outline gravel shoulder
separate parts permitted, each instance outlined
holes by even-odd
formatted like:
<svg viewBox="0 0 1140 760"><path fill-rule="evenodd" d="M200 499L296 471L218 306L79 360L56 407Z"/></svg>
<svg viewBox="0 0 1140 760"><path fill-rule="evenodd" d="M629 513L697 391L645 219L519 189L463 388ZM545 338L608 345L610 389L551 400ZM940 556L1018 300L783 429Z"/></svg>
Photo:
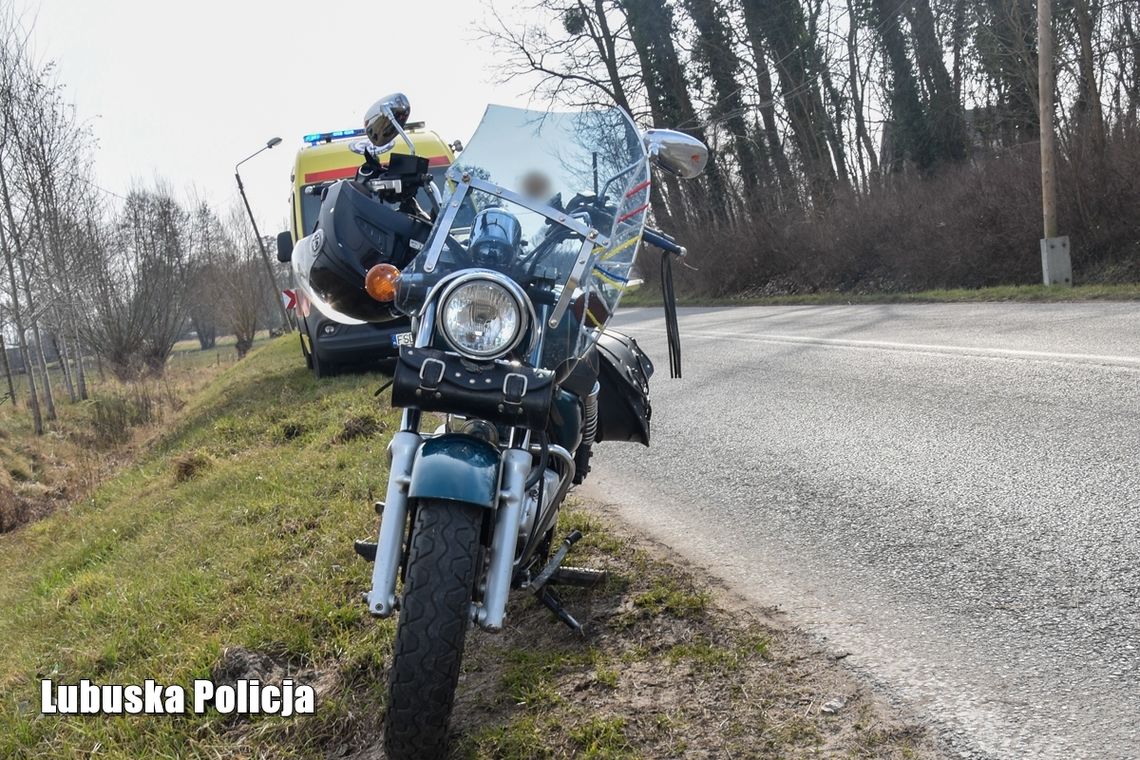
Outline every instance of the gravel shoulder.
<svg viewBox="0 0 1140 760"><path fill-rule="evenodd" d="M453 723L457 757L531 758L535 757L760 758L836 757L885 758L943 758L930 731L885 702L844 664L846 652L831 650L792 627L778 610L756 608L727 586L622 521L613 510L580 496L563 515L559 533L578 527L586 535L571 554L569 562L607 570L608 580L594 590L569 589L562 592L569 611L585 624L586 636L578 639L524 592L516 592L508 628L500 635L471 632Z"/></svg>

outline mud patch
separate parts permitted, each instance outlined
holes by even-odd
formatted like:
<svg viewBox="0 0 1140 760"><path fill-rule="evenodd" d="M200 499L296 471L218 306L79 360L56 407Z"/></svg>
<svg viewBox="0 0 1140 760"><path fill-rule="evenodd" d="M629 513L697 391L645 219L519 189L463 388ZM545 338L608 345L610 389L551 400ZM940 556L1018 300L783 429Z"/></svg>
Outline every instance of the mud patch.
<svg viewBox="0 0 1140 760"><path fill-rule="evenodd" d="M321 668L299 665L283 657L235 646L224 649L220 658L211 669L210 677L216 686L235 686L239 680L258 680L260 684L280 686L284 679L292 679L294 683L312 686L316 694L317 705L336 691L341 681L335 668ZM263 733L280 730L288 734L295 730L287 725L251 721L249 716L236 714L219 717L229 727L227 739L240 747L242 736L247 732L257 730ZM304 726L305 717L297 717L300 727Z"/></svg>
<svg viewBox="0 0 1140 760"><path fill-rule="evenodd" d="M175 481L180 483L192 480L197 477L212 464L211 458L204 453L195 451L176 457L173 461Z"/></svg>
<svg viewBox="0 0 1140 760"><path fill-rule="evenodd" d="M349 417L344 423L341 430L333 438L333 444L346 443L362 437L370 437L381 431L383 427L379 419L372 415L366 414Z"/></svg>
<svg viewBox="0 0 1140 760"><path fill-rule="evenodd" d="M5 533L16 529L25 524L40 519L50 513L54 508L53 493L37 493L37 489L29 486L23 489L32 495L18 494L0 483L0 533Z"/></svg>

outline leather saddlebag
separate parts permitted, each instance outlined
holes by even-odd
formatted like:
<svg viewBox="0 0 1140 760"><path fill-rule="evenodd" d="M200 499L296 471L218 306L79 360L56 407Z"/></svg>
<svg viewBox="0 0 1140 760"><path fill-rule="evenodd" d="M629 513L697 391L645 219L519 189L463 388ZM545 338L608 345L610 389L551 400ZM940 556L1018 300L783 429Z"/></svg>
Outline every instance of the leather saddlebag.
<svg viewBox="0 0 1140 760"><path fill-rule="evenodd" d="M541 430L546 426L555 384L553 372L499 361L477 367L453 353L431 348L415 348L401 347L392 385L392 405L396 407L415 407L425 411L459 414L492 422Z"/></svg>
<svg viewBox="0 0 1140 760"><path fill-rule="evenodd" d="M649 446L651 410L648 381L653 372L653 364L633 338L614 331L606 330L597 341L599 364L598 429L594 440L639 442Z"/></svg>

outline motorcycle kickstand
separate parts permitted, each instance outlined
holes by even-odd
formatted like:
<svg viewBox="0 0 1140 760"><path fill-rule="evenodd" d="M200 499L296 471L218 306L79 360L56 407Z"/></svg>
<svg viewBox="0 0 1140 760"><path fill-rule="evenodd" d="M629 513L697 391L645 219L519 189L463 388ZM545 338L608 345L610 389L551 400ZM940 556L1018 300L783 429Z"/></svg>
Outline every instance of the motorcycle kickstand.
<svg viewBox="0 0 1140 760"><path fill-rule="evenodd" d="M579 530L573 530L564 540L555 554L551 558L540 573L532 580L530 585L537 595L559 568L574 544L583 537Z"/></svg>
<svg viewBox="0 0 1140 760"><path fill-rule="evenodd" d="M568 585L592 586L605 577L605 573L581 568L573 568L571 573L563 574L561 565L572 547L583 536L580 531L574 530L564 540L557 551L531 583L530 587L542 603L578 635L584 635L582 626L566 611L559 596L548 586L564 582Z"/></svg>
<svg viewBox="0 0 1140 760"><path fill-rule="evenodd" d="M559 596L551 589L546 586L535 592L539 600L579 636L584 636L584 632L580 623L566 611Z"/></svg>
<svg viewBox="0 0 1140 760"><path fill-rule="evenodd" d="M603 581L607 576L606 572L583 567L566 567L561 564L572 546L583 536L579 531L575 530L564 541L555 555L529 585L536 592L546 585L561 585L591 588Z"/></svg>

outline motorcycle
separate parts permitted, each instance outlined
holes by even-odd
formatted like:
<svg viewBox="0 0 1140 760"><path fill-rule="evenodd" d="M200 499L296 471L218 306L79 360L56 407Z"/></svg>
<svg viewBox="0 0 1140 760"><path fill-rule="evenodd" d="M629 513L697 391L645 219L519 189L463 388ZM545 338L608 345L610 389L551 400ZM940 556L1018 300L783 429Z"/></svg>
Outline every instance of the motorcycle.
<svg viewBox="0 0 1140 760"><path fill-rule="evenodd" d="M361 283L359 256L339 293L328 287L316 294L325 313L366 320L380 313L403 313L412 317L412 345L402 347L391 382L393 406L403 409L401 425L389 444L390 474L376 542L356 542L357 552L374 563L367 608L376 617L398 616L384 736L389 758L436 758L446 751L448 725L469 624L494 632L503 629L510 590L529 589L569 627L582 630L551 587L559 583L591 584L601 574L561 565L580 534L572 533L555 548L553 532L560 507L569 489L587 474L593 443L604 440L649 441L648 379L653 367L633 339L606 329L630 278L640 243L650 243L677 257L686 252L672 238L647 228L652 164L684 179L701 174L708 150L693 137L669 130L641 131L617 108L558 114L490 105L466 148L447 172L448 184L427 236L392 238L419 251L404 262L396 244L388 261L370 264ZM403 96L391 96L369 109L365 128L374 146L389 146L401 133L408 110ZM670 323L670 360L679 368L674 311ZM325 252L325 242L305 238L297 244ZM428 433L430 413L444 415L444 423ZM300 272L302 285L312 287L311 272Z"/></svg>

